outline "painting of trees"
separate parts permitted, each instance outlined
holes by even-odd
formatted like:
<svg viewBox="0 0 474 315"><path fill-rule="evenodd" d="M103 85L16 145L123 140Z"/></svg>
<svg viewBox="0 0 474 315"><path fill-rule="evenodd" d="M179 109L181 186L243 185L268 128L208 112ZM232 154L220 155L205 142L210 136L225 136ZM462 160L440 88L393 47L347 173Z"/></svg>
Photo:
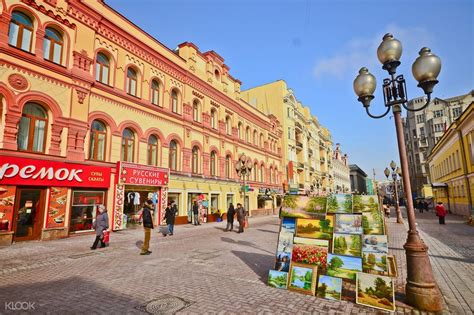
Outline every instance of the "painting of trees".
<svg viewBox="0 0 474 315"><path fill-rule="evenodd" d="M359 304L391 311L395 311L394 285L393 281L390 277L379 276L363 273L359 273L357 279L357 288L356 303Z"/></svg>
<svg viewBox="0 0 474 315"><path fill-rule="evenodd" d="M352 213L352 195L348 194L344 196L344 204L343 202L344 209L346 213Z"/></svg>
<svg viewBox="0 0 474 315"><path fill-rule="evenodd" d="M306 205L305 210L308 212L320 213L322 214L326 213L326 205L327 201L325 197L311 197L308 201Z"/></svg>
<svg viewBox="0 0 474 315"><path fill-rule="evenodd" d="M327 285L324 283L323 283L318 287L317 292L317 296L323 298L325 297L326 293Z"/></svg>
<svg viewBox="0 0 474 315"><path fill-rule="evenodd" d="M282 202L282 205L285 207L293 209L297 207L298 196L292 195L285 195Z"/></svg>
<svg viewBox="0 0 474 315"><path fill-rule="evenodd" d="M338 204L337 199L335 195L332 195L327 198L327 212L336 213L338 209Z"/></svg>
<svg viewBox="0 0 474 315"><path fill-rule="evenodd" d="M329 267L332 269L336 269L342 267L344 264L342 260L338 257L332 257L331 261L330 259Z"/></svg>
<svg viewBox="0 0 474 315"><path fill-rule="evenodd" d="M330 227L331 222L329 220L325 219L319 221L320 229L320 231L324 232L329 233L331 232Z"/></svg>
<svg viewBox="0 0 474 315"><path fill-rule="evenodd" d="M363 206L362 197L359 195L353 195L352 201L353 203L353 213L359 213L363 212L364 204Z"/></svg>

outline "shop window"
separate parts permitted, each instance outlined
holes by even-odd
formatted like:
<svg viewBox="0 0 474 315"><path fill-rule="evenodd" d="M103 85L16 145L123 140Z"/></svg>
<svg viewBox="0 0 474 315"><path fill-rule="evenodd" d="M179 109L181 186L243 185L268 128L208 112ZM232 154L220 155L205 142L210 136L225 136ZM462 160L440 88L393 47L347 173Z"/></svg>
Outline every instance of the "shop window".
<svg viewBox="0 0 474 315"><path fill-rule="evenodd" d="M97 208L98 205L103 205L105 199L104 197L105 193L101 191L73 191L72 206L71 217L70 232L85 231L92 229L92 225L98 211Z"/></svg>
<svg viewBox="0 0 474 315"><path fill-rule="evenodd" d="M234 195L232 194L228 194L226 198L226 209L228 209L230 205L230 204L234 204L233 198L234 200Z"/></svg>
<svg viewBox="0 0 474 315"><path fill-rule="evenodd" d="M97 120L93 120L91 128L90 141L90 146L89 159L93 160L105 161L106 141L106 135L107 133L105 124Z"/></svg>
<svg viewBox="0 0 474 315"><path fill-rule="evenodd" d="M96 59L96 81L106 84L109 84L110 66L110 61L108 57L104 54L102 53L98 53Z"/></svg>
<svg viewBox="0 0 474 315"><path fill-rule="evenodd" d="M228 179L232 178L231 177L231 156L229 155L226 156L225 165L225 177Z"/></svg>
<svg viewBox="0 0 474 315"><path fill-rule="evenodd" d="M158 81L156 80L152 80L151 87L151 103L155 105L159 105L159 92L160 86Z"/></svg>
<svg viewBox="0 0 474 315"><path fill-rule="evenodd" d="M137 73L134 69L129 67L127 70L126 90L127 93L133 96L137 96Z"/></svg>
<svg viewBox="0 0 474 315"><path fill-rule="evenodd" d="M192 150L192 173L196 174L199 173L199 148L196 146L194 146Z"/></svg>
<svg viewBox="0 0 474 315"><path fill-rule="evenodd" d="M148 140L148 157L147 161L148 165L158 166L158 155L159 143L158 139L155 135L151 135Z"/></svg>
<svg viewBox="0 0 474 315"><path fill-rule="evenodd" d="M211 176L217 176L217 155L215 151L212 151L210 157L210 168Z"/></svg>
<svg viewBox="0 0 474 315"><path fill-rule="evenodd" d="M171 108L173 113L179 113L178 108L178 93L174 88L171 93L171 102L172 108Z"/></svg>
<svg viewBox="0 0 474 315"><path fill-rule="evenodd" d="M47 114L43 107L35 103L27 103L24 107L19 126L17 142L19 150L44 153L46 142L46 132L48 121Z"/></svg>
<svg viewBox="0 0 474 315"><path fill-rule="evenodd" d="M261 196L260 196L257 201L258 201L258 205L256 206L260 209L264 209L265 208L265 204L266 200L265 197Z"/></svg>
<svg viewBox="0 0 474 315"><path fill-rule="evenodd" d="M219 210L219 195L217 194L211 194L210 207L211 213L217 213Z"/></svg>
<svg viewBox="0 0 474 315"><path fill-rule="evenodd" d="M195 122L199 122L199 115L200 109L200 105L198 100L194 100L193 105L193 119Z"/></svg>
<svg viewBox="0 0 474 315"><path fill-rule="evenodd" d="M212 109L211 112L211 127L214 129L218 128L217 127L217 113L215 109Z"/></svg>
<svg viewBox="0 0 474 315"><path fill-rule="evenodd" d="M124 161L129 162L133 162L134 156L134 145L135 139L134 134L132 130L128 128L125 128L122 134L122 143L121 160Z"/></svg>
<svg viewBox="0 0 474 315"><path fill-rule="evenodd" d="M44 58L57 64L62 64L63 42L63 38L62 34L58 31L52 28L48 27L45 31L45 36L43 44Z"/></svg>
<svg viewBox="0 0 474 315"><path fill-rule="evenodd" d="M177 169L177 159L178 151L177 153L178 148L177 144L175 140L173 140L170 142L169 149L169 166L170 170L176 171Z"/></svg>
<svg viewBox="0 0 474 315"><path fill-rule="evenodd" d="M22 50L29 52L31 52L32 47L33 31L34 30L33 21L30 17L23 13L18 11L13 11L11 20L9 28L9 45L13 46Z"/></svg>

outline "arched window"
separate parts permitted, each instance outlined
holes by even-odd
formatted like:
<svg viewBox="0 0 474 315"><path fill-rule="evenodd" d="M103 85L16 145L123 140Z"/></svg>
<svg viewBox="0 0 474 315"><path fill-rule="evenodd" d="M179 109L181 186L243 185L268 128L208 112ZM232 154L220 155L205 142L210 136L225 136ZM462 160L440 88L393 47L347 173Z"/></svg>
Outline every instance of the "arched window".
<svg viewBox="0 0 474 315"><path fill-rule="evenodd" d="M109 84L110 62L109 59L106 55L102 53L98 53L96 57L96 81L106 84Z"/></svg>
<svg viewBox="0 0 474 315"><path fill-rule="evenodd" d="M199 109L200 105L199 107L199 102L198 100L194 100L193 105L193 120L197 122L199 122L199 111L200 113Z"/></svg>
<svg viewBox="0 0 474 315"><path fill-rule="evenodd" d="M62 34L56 30L48 26L45 30L45 36L43 44L44 58L57 64L62 64L63 39Z"/></svg>
<svg viewBox="0 0 474 315"><path fill-rule="evenodd" d="M231 119L228 115L226 118L226 131L227 135L231 135L232 131L232 126Z"/></svg>
<svg viewBox="0 0 474 315"><path fill-rule="evenodd" d="M260 178L260 182L264 182L264 167L263 163L260 167L260 175L259 173Z"/></svg>
<svg viewBox="0 0 474 315"><path fill-rule="evenodd" d="M174 171L178 170L177 169L177 164L178 148L177 144L175 140L173 140L170 142L169 149L169 168Z"/></svg>
<svg viewBox="0 0 474 315"><path fill-rule="evenodd" d="M269 170L269 183L272 184L273 182L273 170L271 167Z"/></svg>
<svg viewBox="0 0 474 315"><path fill-rule="evenodd" d="M260 135L259 144L259 146L262 147L264 146L264 137L262 132Z"/></svg>
<svg viewBox="0 0 474 315"><path fill-rule="evenodd" d="M154 135L151 135L148 140L148 156L147 160L148 165L158 166L158 156L159 144L158 137Z"/></svg>
<svg viewBox="0 0 474 315"><path fill-rule="evenodd" d="M125 128L122 134L122 143L121 160L124 161L129 162L133 162L134 156L134 145L135 139L134 134L132 130L128 128Z"/></svg>
<svg viewBox="0 0 474 315"><path fill-rule="evenodd" d="M253 174L253 179L256 183L258 179L257 175L258 169L258 164L255 162L252 170Z"/></svg>
<svg viewBox="0 0 474 315"><path fill-rule="evenodd" d="M91 125L90 140L90 146L89 159L93 160L105 161L106 142L106 138L107 132L105 124L98 120L94 120Z"/></svg>
<svg viewBox="0 0 474 315"><path fill-rule="evenodd" d="M126 88L126 92L131 95L136 96L137 94L137 73L133 68L129 67L127 70Z"/></svg>
<svg viewBox="0 0 474 315"><path fill-rule="evenodd" d="M218 69L216 69L215 72L215 76L216 80L218 80L219 82L220 78L220 74Z"/></svg>
<svg viewBox="0 0 474 315"><path fill-rule="evenodd" d="M211 176L217 176L216 158L216 156L217 156L215 151L212 151L210 157L210 170Z"/></svg>
<svg viewBox="0 0 474 315"><path fill-rule="evenodd" d="M242 140L243 138L243 125L240 121L238 124L238 138Z"/></svg>
<svg viewBox="0 0 474 315"><path fill-rule="evenodd" d="M160 86L158 81L156 80L152 80L151 85L151 103L155 105L159 105L159 90Z"/></svg>
<svg viewBox="0 0 474 315"><path fill-rule="evenodd" d="M35 103L27 103L24 107L19 126L17 142L18 146L18 150L21 150L33 152L40 152L44 153L46 142L46 132L48 121L47 112L39 105Z"/></svg>
<svg viewBox="0 0 474 315"><path fill-rule="evenodd" d="M196 146L194 146L192 150L192 173L196 173L195 174L199 173L199 148Z"/></svg>
<svg viewBox="0 0 474 315"><path fill-rule="evenodd" d="M246 142L248 142L249 144L250 140L250 127L247 127L246 130L245 138Z"/></svg>
<svg viewBox="0 0 474 315"><path fill-rule="evenodd" d="M172 90L171 95L171 100L172 104L171 108L173 113L178 113L178 92L176 90Z"/></svg>
<svg viewBox="0 0 474 315"><path fill-rule="evenodd" d="M217 117L216 111L217 110L213 109L211 111L211 128L216 129L217 118L216 115Z"/></svg>
<svg viewBox="0 0 474 315"><path fill-rule="evenodd" d="M229 179L231 178L231 156L229 155L226 156L225 165L225 177Z"/></svg>
<svg viewBox="0 0 474 315"><path fill-rule="evenodd" d="M258 136L256 135L258 135L257 130L254 130L253 135L253 144L256 145L257 145Z"/></svg>
<svg viewBox="0 0 474 315"><path fill-rule="evenodd" d="M16 47L25 51L31 52L32 46L32 37L34 27L32 19L24 13L17 11L13 11L9 29L9 45Z"/></svg>

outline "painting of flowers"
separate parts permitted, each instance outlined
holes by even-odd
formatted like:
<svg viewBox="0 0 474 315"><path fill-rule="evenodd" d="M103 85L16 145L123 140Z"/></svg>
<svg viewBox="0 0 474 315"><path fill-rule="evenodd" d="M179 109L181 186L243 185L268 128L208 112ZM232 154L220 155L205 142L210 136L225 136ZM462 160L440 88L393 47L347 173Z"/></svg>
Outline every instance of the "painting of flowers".
<svg viewBox="0 0 474 315"><path fill-rule="evenodd" d="M362 226L362 215L358 214L336 214L335 232L341 233L356 234L362 234L363 231Z"/></svg>
<svg viewBox="0 0 474 315"><path fill-rule="evenodd" d="M341 300L342 288L342 280L343 279L324 275L320 275L318 283L317 292L317 297L324 298L330 300Z"/></svg>
<svg viewBox="0 0 474 315"><path fill-rule="evenodd" d="M384 253L388 253L388 244L387 235L364 235L363 238L363 252Z"/></svg>
<svg viewBox="0 0 474 315"><path fill-rule="evenodd" d="M288 273L286 272L279 271L275 270L271 270L269 271L268 280L268 284L270 287L286 289L287 285Z"/></svg>
<svg viewBox="0 0 474 315"><path fill-rule="evenodd" d="M292 258L292 262L309 264L310 265L316 265L324 269L326 267L328 248L311 245L303 244L294 244L293 247Z"/></svg>
<svg viewBox="0 0 474 315"><path fill-rule="evenodd" d="M332 236L333 228L331 220L323 219L306 219L298 218L297 221L296 236L303 237L312 238L332 240Z"/></svg>
<svg viewBox="0 0 474 315"><path fill-rule="evenodd" d="M316 284L317 274L317 266L313 266L299 263L291 263L288 285L288 290L295 291L311 295L315 295Z"/></svg>
<svg viewBox="0 0 474 315"><path fill-rule="evenodd" d="M394 283L392 278L362 273L357 273L356 290L356 303L358 304L381 309L388 311L395 311L395 304Z"/></svg>
<svg viewBox="0 0 474 315"><path fill-rule="evenodd" d="M350 194L335 194L328 197L327 198L327 213L348 213L348 214L352 213L352 195Z"/></svg>
<svg viewBox="0 0 474 315"><path fill-rule="evenodd" d="M361 241L361 235L355 235L343 234L335 233L333 239L333 254L347 255L352 256L361 257L361 250L362 246Z"/></svg>

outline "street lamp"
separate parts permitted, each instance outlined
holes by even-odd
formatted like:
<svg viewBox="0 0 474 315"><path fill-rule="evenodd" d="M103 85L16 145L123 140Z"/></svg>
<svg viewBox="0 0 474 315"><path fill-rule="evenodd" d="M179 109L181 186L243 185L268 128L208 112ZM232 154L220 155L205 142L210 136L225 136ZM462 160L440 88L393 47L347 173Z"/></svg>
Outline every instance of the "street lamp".
<svg viewBox="0 0 474 315"><path fill-rule="evenodd" d="M437 78L441 69L441 59L432 53L430 49L425 47L420 50L419 56L412 65L412 73L427 97L427 102L419 109L410 109L407 105L408 99L406 91L406 84L403 75L395 76L397 68L400 64L400 59L402 52L402 44L390 34L386 34L377 50L377 55L385 70L389 73L390 78L383 80L383 88L384 102L386 109L382 115L374 116L369 111L370 103L374 98L373 94L376 88L376 79L365 67L360 69L359 74L354 81L353 86L358 99L363 105L368 115L373 118L381 118L387 115L391 108L394 116L403 182L407 199L407 212L409 227L407 240L404 246L406 252L407 266L407 275L406 294L408 303L421 310L437 312L442 310L442 297L434 278L428 254L428 247L421 239L416 227L416 221L414 211L407 158L401 115L402 107L409 111L423 110L429 105L434 86L438 83Z"/></svg>
<svg viewBox="0 0 474 315"><path fill-rule="evenodd" d="M391 172L391 176L392 175L395 199L395 205L397 217L397 223L404 223L401 213L399 205L398 186L397 182L398 176L398 171L400 171L400 168L396 166L396 163L392 160L393 161L389 164L392 170L392 173L387 167L384 171L384 174L388 180Z"/></svg>
<svg viewBox="0 0 474 315"><path fill-rule="evenodd" d="M250 157L246 157L245 154L241 154L238 160L235 165L235 169L239 177L240 178L238 179L243 178L243 196L244 196L243 200L244 208L246 208L246 211L249 211L248 206L247 204L246 206L246 182L249 177L251 173L252 167L252 161Z"/></svg>

